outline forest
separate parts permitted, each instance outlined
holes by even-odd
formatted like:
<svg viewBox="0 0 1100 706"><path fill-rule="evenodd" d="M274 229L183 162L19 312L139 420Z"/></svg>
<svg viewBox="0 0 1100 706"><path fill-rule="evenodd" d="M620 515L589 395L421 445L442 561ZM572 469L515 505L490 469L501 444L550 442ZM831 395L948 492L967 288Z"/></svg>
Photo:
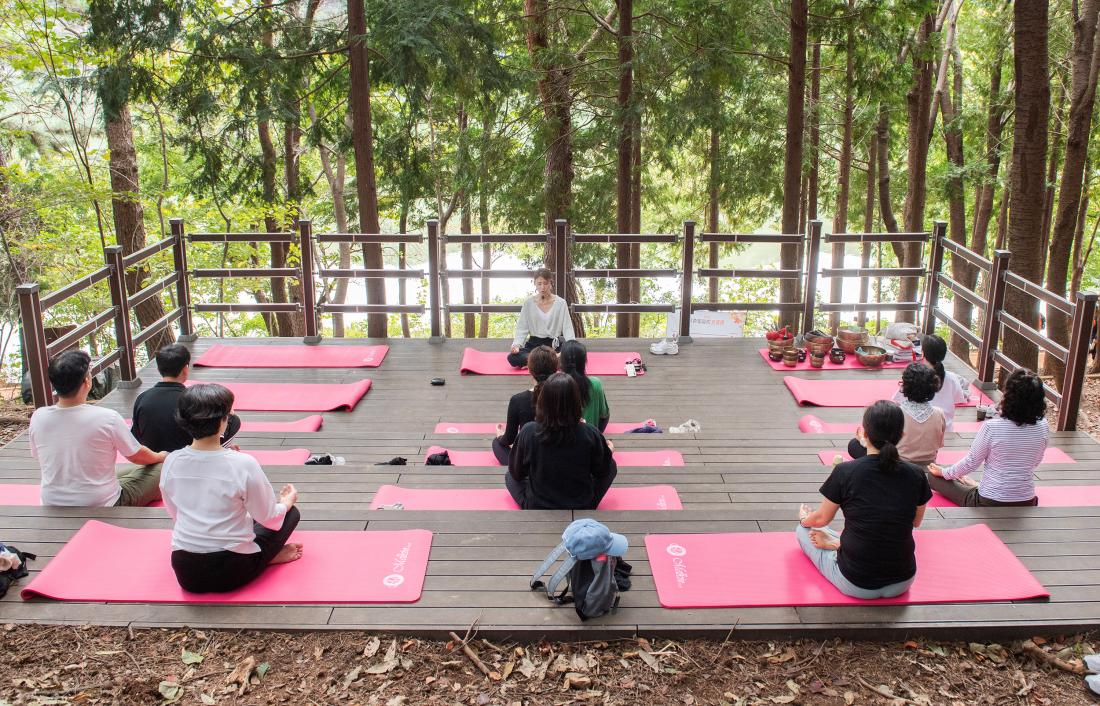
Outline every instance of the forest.
<svg viewBox="0 0 1100 706"><path fill-rule="evenodd" d="M1100 285L1095 243L1100 216L1100 159L1094 106L1100 53L1097 31L1100 0L705 0L347 0L0 0L0 350L13 378L19 367L17 283L38 282L46 292L103 265L103 247L118 244L127 254L168 235L170 218L183 218L191 232L286 231L307 217L317 232L411 233L436 217L443 233L527 233L547 230L561 217L582 233L675 233L690 219L704 232L804 232L808 221L821 219L826 232L919 232L945 219L950 239L981 253L1010 249L1013 272L1066 297ZM192 267L283 267L300 257L293 245L228 243L192 247ZM326 267L410 267L425 260L422 246L325 244L317 254ZM677 247L577 245L571 253L575 267L677 267ZM295 301L301 286L291 278L197 281L196 294L217 301ZM199 335L302 335L300 314L197 316ZM319 288L325 302L425 301L422 287L338 279ZM346 317L336 313L324 321L328 336L424 335L418 315ZM542 248L467 245L452 250L452 268L541 265ZM595 281L572 293L576 301L638 301L641 295L674 298L653 281ZM661 335L665 324L655 316L585 315L587 335ZM449 317L446 330L453 336L506 336L512 318L469 314ZM753 284L710 281L709 299L792 297ZM517 300L489 292L489 279L464 279L444 295L462 302ZM50 315L78 323L108 297L99 285ZM920 249L904 244L850 254L902 266L920 265ZM695 249L699 266L727 266L746 253L713 244ZM134 311L141 325L157 320L166 305L154 296ZM1069 322L1050 311L1046 331L1065 346ZM978 273L960 263L951 276L972 288ZM887 297L912 298L905 281L885 284ZM953 302L956 319L978 323L967 301ZM127 273L131 287L157 275L156 266ZM798 267L792 246L773 258L783 267ZM1037 318L1024 301L1008 301L1023 321ZM1012 358L1035 365L1035 348ZM952 340L955 353L967 354L966 341Z"/></svg>

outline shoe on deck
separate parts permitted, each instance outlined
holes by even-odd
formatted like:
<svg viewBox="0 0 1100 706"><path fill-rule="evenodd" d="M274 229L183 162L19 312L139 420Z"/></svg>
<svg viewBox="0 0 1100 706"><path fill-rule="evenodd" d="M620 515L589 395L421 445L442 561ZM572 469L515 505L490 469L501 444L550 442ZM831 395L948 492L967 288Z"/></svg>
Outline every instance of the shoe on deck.
<svg viewBox="0 0 1100 706"><path fill-rule="evenodd" d="M671 341L665 338L661 341L650 345L650 352L657 355L674 355L678 354L678 345L675 341Z"/></svg>

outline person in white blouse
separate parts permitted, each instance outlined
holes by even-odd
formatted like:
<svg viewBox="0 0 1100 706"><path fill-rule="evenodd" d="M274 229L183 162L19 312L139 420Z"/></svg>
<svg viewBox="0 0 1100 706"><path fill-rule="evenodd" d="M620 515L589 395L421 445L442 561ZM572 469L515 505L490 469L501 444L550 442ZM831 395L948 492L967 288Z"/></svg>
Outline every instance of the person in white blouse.
<svg viewBox="0 0 1100 706"><path fill-rule="evenodd" d="M171 564L181 588L192 593L228 592L254 581L269 565L295 561L302 556L303 545L287 541L301 519L296 504L298 493L292 484L285 485L277 498L259 463L250 456L221 446L221 436L225 431L234 400L232 392L221 385L203 384L188 388L180 397L176 420L194 440L191 445L169 454L161 472L160 487L166 508L173 521Z"/></svg>
<svg viewBox="0 0 1100 706"><path fill-rule="evenodd" d="M540 268L535 272L534 279L536 294L524 302L516 324L516 330L510 352L507 358L509 364L516 368L526 367L528 354L543 344L557 350L562 342L576 339L567 303L563 298L554 294L552 290L553 275L547 268Z"/></svg>

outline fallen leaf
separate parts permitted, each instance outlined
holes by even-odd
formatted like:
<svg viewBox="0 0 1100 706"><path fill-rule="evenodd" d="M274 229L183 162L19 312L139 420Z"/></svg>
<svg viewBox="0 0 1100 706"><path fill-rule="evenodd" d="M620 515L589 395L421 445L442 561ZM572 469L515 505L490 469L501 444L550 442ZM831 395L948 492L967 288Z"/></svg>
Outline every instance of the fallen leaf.
<svg viewBox="0 0 1100 706"><path fill-rule="evenodd" d="M536 669L536 664L526 657L523 657L517 668L522 675L527 678L531 678Z"/></svg>
<svg viewBox="0 0 1100 706"><path fill-rule="evenodd" d="M350 687L352 683L359 679L361 670L361 666L357 666L345 675L343 682L343 687L346 691Z"/></svg>
<svg viewBox="0 0 1100 706"><path fill-rule="evenodd" d="M659 672L660 669L658 660L646 650L640 650L637 655L655 672Z"/></svg>
<svg viewBox="0 0 1100 706"><path fill-rule="evenodd" d="M399 695L389 699L386 703L386 706L401 706L407 701L407 697L403 695Z"/></svg>
<svg viewBox="0 0 1100 706"><path fill-rule="evenodd" d="M788 695L773 696L768 699L772 702L779 704L787 704L791 703L795 701L797 697L791 694L786 694Z"/></svg>
<svg viewBox="0 0 1100 706"><path fill-rule="evenodd" d="M797 658L797 653L793 648L787 647L781 654L770 656L768 657L767 661L772 664L778 664L787 662Z"/></svg>
<svg viewBox="0 0 1100 706"><path fill-rule="evenodd" d="M843 695L844 701L847 706L852 706L855 702L857 698L857 693L850 691L845 691Z"/></svg>
<svg viewBox="0 0 1100 706"><path fill-rule="evenodd" d="M184 648L181 653L181 661L186 665L200 664L204 661L204 656L198 653L192 652Z"/></svg>
<svg viewBox="0 0 1100 706"><path fill-rule="evenodd" d="M239 662L226 679L226 684L231 685L238 685L238 696L243 695L248 689L250 681L250 676L256 665L254 656L249 656Z"/></svg>
<svg viewBox="0 0 1100 706"><path fill-rule="evenodd" d="M379 651L381 642L379 636L373 636L367 641L362 654L363 657L368 658L372 657Z"/></svg>
<svg viewBox="0 0 1100 706"><path fill-rule="evenodd" d="M1042 645L1047 643L1047 641L1044 637L1040 636L1036 636L1031 639L1037 645Z"/></svg>
<svg viewBox="0 0 1100 706"><path fill-rule="evenodd" d="M793 680L787 680L786 685L791 692L795 695L799 695L801 693L799 685Z"/></svg>
<svg viewBox="0 0 1100 706"><path fill-rule="evenodd" d="M508 661L504 666L502 670L502 678L506 679L510 676L513 671L515 667L515 661Z"/></svg>
<svg viewBox="0 0 1100 706"><path fill-rule="evenodd" d="M158 686L158 691L164 698L167 703L171 703L177 701L183 696L184 690L179 684L173 681L164 680L160 682Z"/></svg>
<svg viewBox="0 0 1100 706"><path fill-rule="evenodd" d="M211 696L203 692L200 696L200 701L206 706L215 706L216 700Z"/></svg>
<svg viewBox="0 0 1100 706"><path fill-rule="evenodd" d="M920 644L915 641L909 640L904 643L904 647L908 649L918 649Z"/></svg>
<svg viewBox="0 0 1100 706"><path fill-rule="evenodd" d="M574 672L566 673L563 685L562 690L567 691L571 689L586 689L590 687L592 683L591 678L586 675Z"/></svg>
<svg viewBox="0 0 1100 706"><path fill-rule="evenodd" d="M255 670L256 673L260 679L264 678L270 667L270 663L266 662L258 664Z"/></svg>

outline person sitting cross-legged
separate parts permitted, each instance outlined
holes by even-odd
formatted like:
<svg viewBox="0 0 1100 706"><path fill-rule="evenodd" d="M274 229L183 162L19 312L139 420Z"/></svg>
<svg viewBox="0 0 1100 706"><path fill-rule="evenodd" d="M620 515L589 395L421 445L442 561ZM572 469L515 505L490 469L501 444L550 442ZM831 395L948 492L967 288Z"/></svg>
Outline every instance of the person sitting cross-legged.
<svg viewBox="0 0 1100 706"><path fill-rule="evenodd" d="M920 363L910 363L904 371L901 382L901 400L895 399L905 416L903 436L897 446L898 453L902 459L922 467L934 462L944 442L946 424L944 412L932 403L941 382L934 369ZM851 458L860 458L868 453L858 437L849 442L848 451Z"/></svg>
<svg viewBox="0 0 1100 706"><path fill-rule="evenodd" d="M155 359L161 381L139 395L134 402L131 431L139 441L155 451L172 452L189 445L193 439L175 420L179 400L185 389L185 382L189 379L191 354L187 347L177 343L165 345L156 352ZM237 416L230 414L226 433L220 441L227 446L240 429L241 423Z"/></svg>
<svg viewBox="0 0 1100 706"><path fill-rule="evenodd" d="M522 427L535 420L535 411L542 384L558 370L558 355L548 346L540 346L531 351L527 360L529 372L534 382L533 388L515 394L510 398L506 415L506 424L497 426L497 435L492 442L492 449L497 460L503 465L508 465L511 449Z"/></svg>
<svg viewBox="0 0 1100 706"><path fill-rule="evenodd" d="M873 403L864 413L862 424L867 453L864 457L837 465L820 490L824 498L816 511L805 505L800 508L800 521L796 531L798 543L823 576L845 595L862 599L899 596L910 588L917 570L913 529L919 527L932 494L923 470L899 458L897 446L902 437L905 422L903 412L895 403L883 400ZM840 535L827 528L839 509L844 511L845 527Z"/></svg>
<svg viewBox="0 0 1100 706"><path fill-rule="evenodd" d="M596 426L584 423L581 417L580 394L575 380L566 373L554 373L542 386L537 403L535 421L523 426L512 449L508 471L505 475L506 488L522 509L596 509L617 475L617 467L613 457L613 447L603 436Z"/></svg>
<svg viewBox="0 0 1100 706"><path fill-rule="evenodd" d="M181 588L194 593L223 592L235 590L257 578L268 565L294 561L302 556L302 544L288 544L288 539L301 519L296 504L298 492L288 483L277 498L259 463L248 455L221 446L221 437L225 432L234 399L232 392L221 385L205 384L188 388L179 398L178 423L194 440L190 445L170 454L165 462L160 482L166 508L173 521L171 564Z"/></svg>
<svg viewBox="0 0 1100 706"><path fill-rule="evenodd" d="M985 421L976 435L965 458L957 463L944 468L933 463L928 466L929 482L934 490L960 506L1029 506L1039 504L1035 492L1034 471L1042 461L1049 439L1049 425L1045 418L1046 404L1042 380L1030 370L1019 369L1008 376L1005 381L999 417ZM966 476L985 466L980 483L973 482Z"/></svg>
<svg viewBox="0 0 1100 706"><path fill-rule="evenodd" d="M38 460L41 471L41 504L49 506L145 506L161 498L158 484L162 462L168 454L153 451L136 440L117 411L86 403L92 384L90 355L80 350L68 350L53 358L49 363L48 376L58 396L57 404L37 409L32 415L28 432L31 452ZM116 469L116 459L119 453L136 466Z"/></svg>

